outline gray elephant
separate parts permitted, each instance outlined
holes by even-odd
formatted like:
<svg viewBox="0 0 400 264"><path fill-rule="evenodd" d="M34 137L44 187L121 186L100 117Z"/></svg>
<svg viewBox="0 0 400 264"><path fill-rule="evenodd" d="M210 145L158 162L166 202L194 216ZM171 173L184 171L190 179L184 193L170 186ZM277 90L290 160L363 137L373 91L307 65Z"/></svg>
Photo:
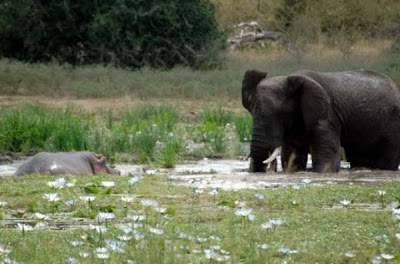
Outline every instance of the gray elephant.
<svg viewBox="0 0 400 264"><path fill-rule="evenodd" d="M58 175L62 174L79 175L108 174L115 174L119 175L118 171L106 165L106 158L102 155L97 155L91 152L83 152L56 152L58 153L42 152L37 154L26 161L19 167L15 173L15 175L20 176L27 174L43 174Z"/></svg>
<svg viewBox="0 0 400 264"><path fill-rule="evenodd" d="M253 129L250 150L251 163L250 171L257 172L262 172L266 170L266 166L272 164L280 153L283 169L292 171L305 170L307 161L307 155L311 152L313 171L318 172L338 172L340 168L341 146L345 149L346 157L352 167L364 167L376 169L397 170L400 162L400 94L394 82L386 76L377 72L365 70L327 73L312 71L299 71L287 76L266 78L267 73L254 70L245 71L242 86L242 104L251 114L253 118Z"/></svg>

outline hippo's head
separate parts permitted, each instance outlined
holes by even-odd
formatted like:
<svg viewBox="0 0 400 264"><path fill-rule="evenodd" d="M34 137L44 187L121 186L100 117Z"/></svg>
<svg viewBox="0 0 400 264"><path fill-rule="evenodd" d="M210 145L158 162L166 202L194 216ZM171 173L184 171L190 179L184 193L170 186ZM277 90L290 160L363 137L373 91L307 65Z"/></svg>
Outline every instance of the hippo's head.
<svg viewBox="0 0 400 264"><path fill-rule="evenodd" d="M120 172L117 170L109 166L107 166L106 161L106 157L101 154L97 154L99 155L95 155L91 160L91 164L93 171L94 174L107 174L120 175Z"/></svg>

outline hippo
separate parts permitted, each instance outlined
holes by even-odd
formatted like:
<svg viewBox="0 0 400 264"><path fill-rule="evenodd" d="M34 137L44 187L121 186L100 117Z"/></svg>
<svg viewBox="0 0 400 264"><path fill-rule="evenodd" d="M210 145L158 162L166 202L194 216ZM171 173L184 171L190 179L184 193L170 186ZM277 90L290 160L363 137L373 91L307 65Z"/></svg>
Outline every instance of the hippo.
<svg viewBox="0 0 400 264"><path fill-rule="evenodd" d="M62 174L77 175L112 174L119 175L119 171L107 166L106 163L106 158L101 154L98 155L91 152L82 151L80 152L58 152L54 153L50 152L41 152L30 158L22 164L20 166L15 173L15 175L20 176L27 174L43 174L58 175Z"/></svg>

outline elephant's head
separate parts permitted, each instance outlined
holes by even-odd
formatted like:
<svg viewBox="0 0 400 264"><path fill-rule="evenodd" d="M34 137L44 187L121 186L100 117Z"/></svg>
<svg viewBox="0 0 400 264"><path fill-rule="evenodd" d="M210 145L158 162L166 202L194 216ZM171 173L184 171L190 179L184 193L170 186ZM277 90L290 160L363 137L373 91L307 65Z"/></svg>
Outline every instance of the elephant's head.
<svg viewBox="0 0 400 264"><path fill-rule="evenodd" d="M322 119L326 119L328 114L329 98L327 94L319 83L304 74L274 77L266 79L267 73L254 70L250 70L245 73L242 84L242 101L243 105L251 114L253 118L253 130L250 149L252 161L250 171L255 172L262 172L266 170L266 163L272 162L279 154L281 148L285 143L287 139L303 135Z"/></svg>

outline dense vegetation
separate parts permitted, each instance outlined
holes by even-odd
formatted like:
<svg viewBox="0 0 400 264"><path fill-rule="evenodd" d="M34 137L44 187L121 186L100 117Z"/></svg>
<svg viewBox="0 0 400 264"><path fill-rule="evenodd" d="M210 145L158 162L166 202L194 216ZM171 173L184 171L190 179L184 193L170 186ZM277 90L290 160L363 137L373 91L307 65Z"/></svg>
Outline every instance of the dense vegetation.
<svg viewBox="0 0 400 264"><path fill-rule="evenodd" d="M136 68L144 66L150 66L158 68L168 68L178 64L199 68L204 66L211 67L217 62L215 51L221 48L221 33L215 18L213 5L207 0L174 0L170 1L150 0L138 0L134 1L126 0L115 1L105 0L96 1L54 0L49 1L25 0L20 1L6 0L0 4L0 56L33 62L38 61L50 61L54 60L74 64L88 64L99 63Z"/></svg>

